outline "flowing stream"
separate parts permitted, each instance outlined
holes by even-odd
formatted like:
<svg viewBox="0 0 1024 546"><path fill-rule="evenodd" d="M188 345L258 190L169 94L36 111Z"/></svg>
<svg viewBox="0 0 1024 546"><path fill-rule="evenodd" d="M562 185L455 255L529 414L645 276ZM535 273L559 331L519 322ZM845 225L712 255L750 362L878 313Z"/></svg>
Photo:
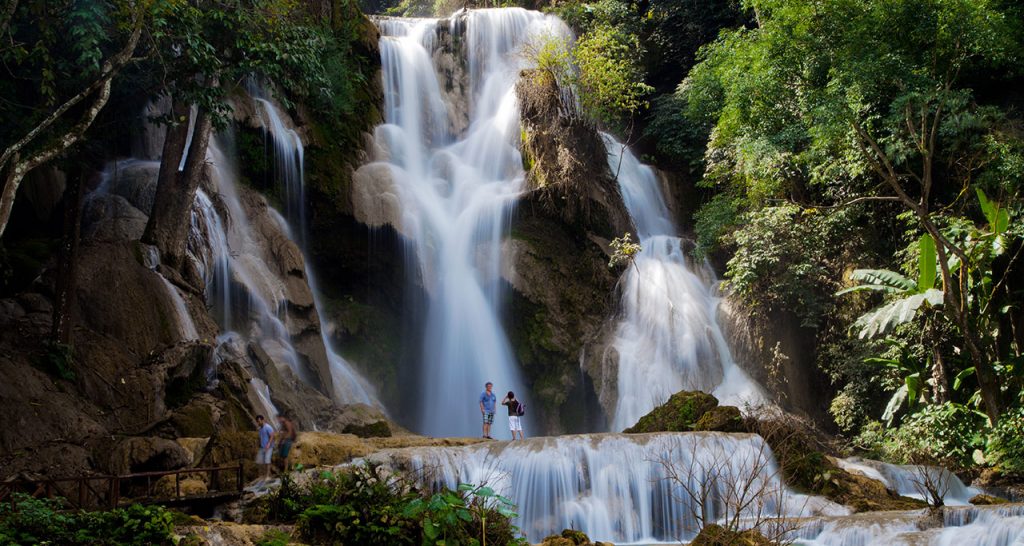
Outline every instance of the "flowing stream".
<svg viewBox="0 0 1024 546"><path fill-rule="evenodd" d="M519 115L513 88L524 61L518 50L535 32L566 32L559 20L520 8L475 10L446 19L382 19L380 42L385 96L384 123L375 129L375 139L393 179L401 204L400 231L407 237L423 285L430 297L419 382L418 432L433 435L480 435L480 418L475 410L477 397L487 381L493 382L499 399L508 390L524 393L522 380L501 323L501 241L508 231L509 216L524 179L519 150ZM447 98L432 57L442 47L453 50L457 65L467 71L465 94Z"/></svg>
<svg viewBox="0 0 1024 546"><path fill-rule="evenodd" d="M846 514L849 510L820 498L804 496L788 491L779 479L773 455L760 436L745 434L695 433L666 433L630 435L606 434L567 436L453 448L417 448L379 453L374 458L409 471L435 486L455 487L461 483L487 485L518 503L518 523L531 542L539 542L546 536L571 528L584 531L593 540L646 544L691 540L698 530L697 515L711 522L723 517L756 517L832 515Z"/></svg>

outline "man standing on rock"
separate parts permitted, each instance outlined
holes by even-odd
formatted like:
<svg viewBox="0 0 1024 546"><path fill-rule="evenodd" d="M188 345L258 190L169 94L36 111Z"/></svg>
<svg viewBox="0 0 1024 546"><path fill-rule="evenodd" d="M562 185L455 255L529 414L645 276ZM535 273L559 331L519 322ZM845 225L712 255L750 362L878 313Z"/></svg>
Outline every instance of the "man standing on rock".
<svg viewBox="0 0 1024 546"><path fill-rule="evenodd" d="M256 422L258 428L259 440L259 449L257 455L256 462L261 468L264 478L270 478L271 474L271 461L272 463L274 429L270 424L266 422L263 415L257 415Z"/></svg>
<svg viewBox="0 0 1024 546"><path fill-rule="evenodd" d="M487 439L493 439L490 435L490 430L493 423L496 404L496 396L492 391L493 385L490 381L485 384L485 391L481 393L479 400L480 409L483 419L483 437Z"/></svg>
<svg viewBox="0 0 1024 546"><path fill-rule="evenodd" d="M278 454L281 461L281 468L282 472L286 472L290 470L290 464L289 459L291 449L297 438L297 432L294 422L288 417L283 414L278 414L279 427L278 438Z"/></svg>

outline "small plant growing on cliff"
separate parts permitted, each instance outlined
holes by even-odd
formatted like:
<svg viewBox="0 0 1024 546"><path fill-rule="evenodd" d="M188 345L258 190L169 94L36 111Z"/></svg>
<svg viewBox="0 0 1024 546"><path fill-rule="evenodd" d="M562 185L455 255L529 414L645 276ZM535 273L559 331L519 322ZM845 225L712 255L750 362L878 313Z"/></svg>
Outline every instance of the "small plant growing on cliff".
<svg viewBox="0 0 1024 546"><path fill-rule="evenodd" d="M626 232L622 237L615 238L610 244L612 250L612 254L609 260L609 268L613 268L621 264L629 264L636 268L635 263L635 258L638 253L642 251L641 245L632 241L630 232Z"/></svg>

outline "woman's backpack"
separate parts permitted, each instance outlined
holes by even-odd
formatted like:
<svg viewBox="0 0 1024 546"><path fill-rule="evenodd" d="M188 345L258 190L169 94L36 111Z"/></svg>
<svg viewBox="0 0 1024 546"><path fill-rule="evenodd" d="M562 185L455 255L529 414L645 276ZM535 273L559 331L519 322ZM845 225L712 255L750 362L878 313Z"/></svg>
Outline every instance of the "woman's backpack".
<svg viewBox="0 0 1024 546"><path fill-rule="evenodd" d="M516 414L517 416L521 416L525 415L525 406L523 403L519 402L518 403L516 410Z"/></svg>

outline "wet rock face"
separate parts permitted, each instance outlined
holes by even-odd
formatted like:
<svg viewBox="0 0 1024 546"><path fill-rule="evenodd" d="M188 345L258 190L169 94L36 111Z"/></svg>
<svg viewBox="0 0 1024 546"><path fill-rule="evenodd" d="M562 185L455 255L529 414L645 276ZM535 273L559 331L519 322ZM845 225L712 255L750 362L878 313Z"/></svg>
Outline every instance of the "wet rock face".
<svg viewBox="0 0 1024 546"><path fill-rule="evenodd" d="M116 444L111 451L109 460L106 466L111 473L121 475L137 472L172 470L186 467L191 459L191 454L176 442L168 439L152 437L131 437Z"/></svg>
<svg viewBox="0 0 1024 546"><path fill-rule="evenodd" d="M526 70L515 87L521 108L522 141L521 145L528 190L513 213L510 239L504 244L504 279L513 287L506 329L533 391L542 404L547 432L583 431L604 428L606 406L595 393L613 391L607 383L615 374L607 374L606 326L615 310L614 292L619 272L608 268L608 241L633 229L613 175L608 169L604 145L594 128L578 120L569 120L560 116L558 88Z"/></svg>

